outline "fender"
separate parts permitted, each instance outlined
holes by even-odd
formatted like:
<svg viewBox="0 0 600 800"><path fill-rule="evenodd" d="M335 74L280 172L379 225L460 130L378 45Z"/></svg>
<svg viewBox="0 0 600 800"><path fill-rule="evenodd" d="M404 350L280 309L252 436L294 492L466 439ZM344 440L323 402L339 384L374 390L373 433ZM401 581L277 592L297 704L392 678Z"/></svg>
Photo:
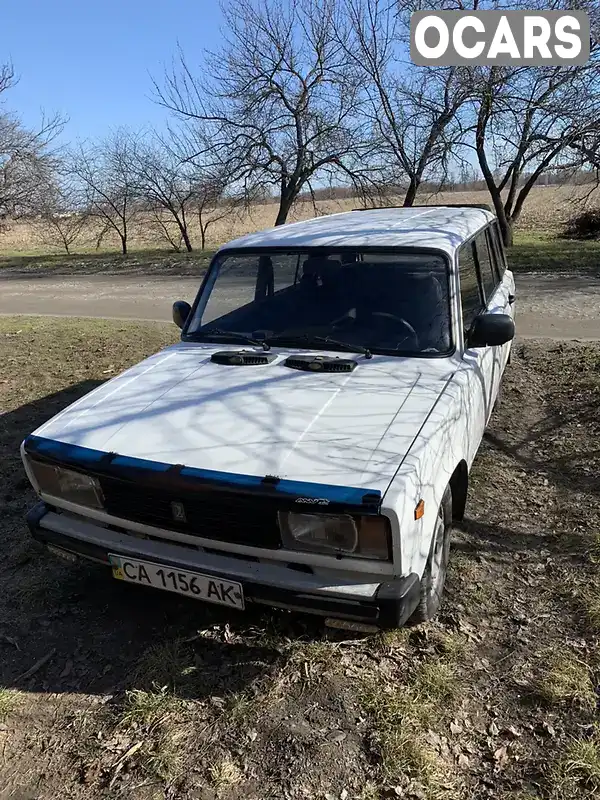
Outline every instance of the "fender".
<svg viewBox="0 0 600 800"><path fill-rule="evenodd" d="M469 470L483 436L485 421L480 410L477 414L467 412L468 382L460 379L459 369L448 383L412 445L384 496L384 511L391 519L394 535L394 563L398 565L398 574L406 575L410 573L422 574L429 554L438 509L445 491L458 465L464 460ZM415 519L415 509L421 499L424 504L424 514L419 520Z"/></svg>

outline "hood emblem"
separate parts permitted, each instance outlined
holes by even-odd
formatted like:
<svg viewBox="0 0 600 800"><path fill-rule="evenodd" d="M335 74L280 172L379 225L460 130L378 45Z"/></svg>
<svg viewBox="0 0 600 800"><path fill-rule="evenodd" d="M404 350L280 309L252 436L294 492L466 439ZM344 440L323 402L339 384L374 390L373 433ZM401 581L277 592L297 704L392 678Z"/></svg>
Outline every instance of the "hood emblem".
<svg viewBox="0 0 600 800"><path fill-rule="evenodd" d="M171 509L173 520L177 522L187 522L186 514L185 509L182 503L174 500L171 504Z"/></svg>

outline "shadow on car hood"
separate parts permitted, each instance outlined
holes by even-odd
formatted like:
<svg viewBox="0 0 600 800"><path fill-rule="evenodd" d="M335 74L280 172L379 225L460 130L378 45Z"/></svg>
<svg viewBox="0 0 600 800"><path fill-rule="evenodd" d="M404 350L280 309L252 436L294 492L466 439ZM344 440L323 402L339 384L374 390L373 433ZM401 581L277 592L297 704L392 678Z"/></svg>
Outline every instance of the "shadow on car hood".
<svg viewBox="0 0 600 800"><path fill-rule="evenodd" d="M34 432L39 436L89 448L139 458L229 473L260 476L271 475L294 480L377 489L384 492L451 374L447 359L412 359L375 356L369 360L357 355L358 367L351 373L308 373L287 368L283 363L290 350L277 350L277 359L266 366L226 366L210 362L210 355L224 346L179 344L158 353L91 392Z"/></svg>

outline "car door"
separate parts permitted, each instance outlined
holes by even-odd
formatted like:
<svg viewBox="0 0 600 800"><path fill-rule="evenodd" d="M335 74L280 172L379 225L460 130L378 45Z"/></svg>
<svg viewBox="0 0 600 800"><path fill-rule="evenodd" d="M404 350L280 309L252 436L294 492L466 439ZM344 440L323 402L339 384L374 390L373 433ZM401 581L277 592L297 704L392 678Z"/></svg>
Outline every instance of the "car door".
<svg viewBox="0 0 600 800"><path fill-rule="evenodd" d="M463 346L461 370L464 394L462 402L464 413L468 421L466 431L468 439L463 445L471 458L475 455L493 406L494 354L491 347L473 348L468 346L468 334L474 319L485 310L485 299L484 288L478 261L476 257L474 240L470 240L458 250L458 267L461 320Z"/></svg>
<svg viewBox="0 0 600 800"><path fill-rule="evenodd" d="M496 313L513 315L514 292L514 284L512 276L505 268L504 254L500 247L500 242L495 226L491 225L476 236L474 242L475 253L483 286L486 313ZM490 401L493 406L498 393L503 372L509 356L511 342L507 344L491 348L493 356L493 366L490 389Z"/></svg>
<svg viewBox="0 0 600 800"><path fill-rule="evenodd" d="M515 303L516 291L514 277L513 273L508 267L506 255L497 221L493 222L488 229L488 236L494 260L497 267L498 275L500 286L499 290L502 296L503 301L504 313L509 314L514 320L515 314ZM505 354L510 353L511 342L505 346Z"/></svg>

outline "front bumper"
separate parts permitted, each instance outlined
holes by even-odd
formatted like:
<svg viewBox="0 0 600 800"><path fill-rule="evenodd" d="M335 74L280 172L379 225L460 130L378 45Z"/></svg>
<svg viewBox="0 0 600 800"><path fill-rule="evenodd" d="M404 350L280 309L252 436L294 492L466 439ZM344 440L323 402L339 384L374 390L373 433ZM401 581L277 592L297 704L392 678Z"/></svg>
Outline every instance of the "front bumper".
<svg viewBox="0 0 600 800"><path fill-rule="evenodd" d="M40 502L27 514L27 522L33 538L42 543L93 561L109 565L108 553L114 553L127 557L159 562L177 568L200 572L221 579L239 581L243 585L245 601L321 615L330 618L369 625L384 629L400 627L408 621L419 601L419 577L415 574L379 583L328 582L323 577L277 565L260 563L227 555L215 554L163 540L141 538L116 529L54 511L47 503Z"/></svg>

